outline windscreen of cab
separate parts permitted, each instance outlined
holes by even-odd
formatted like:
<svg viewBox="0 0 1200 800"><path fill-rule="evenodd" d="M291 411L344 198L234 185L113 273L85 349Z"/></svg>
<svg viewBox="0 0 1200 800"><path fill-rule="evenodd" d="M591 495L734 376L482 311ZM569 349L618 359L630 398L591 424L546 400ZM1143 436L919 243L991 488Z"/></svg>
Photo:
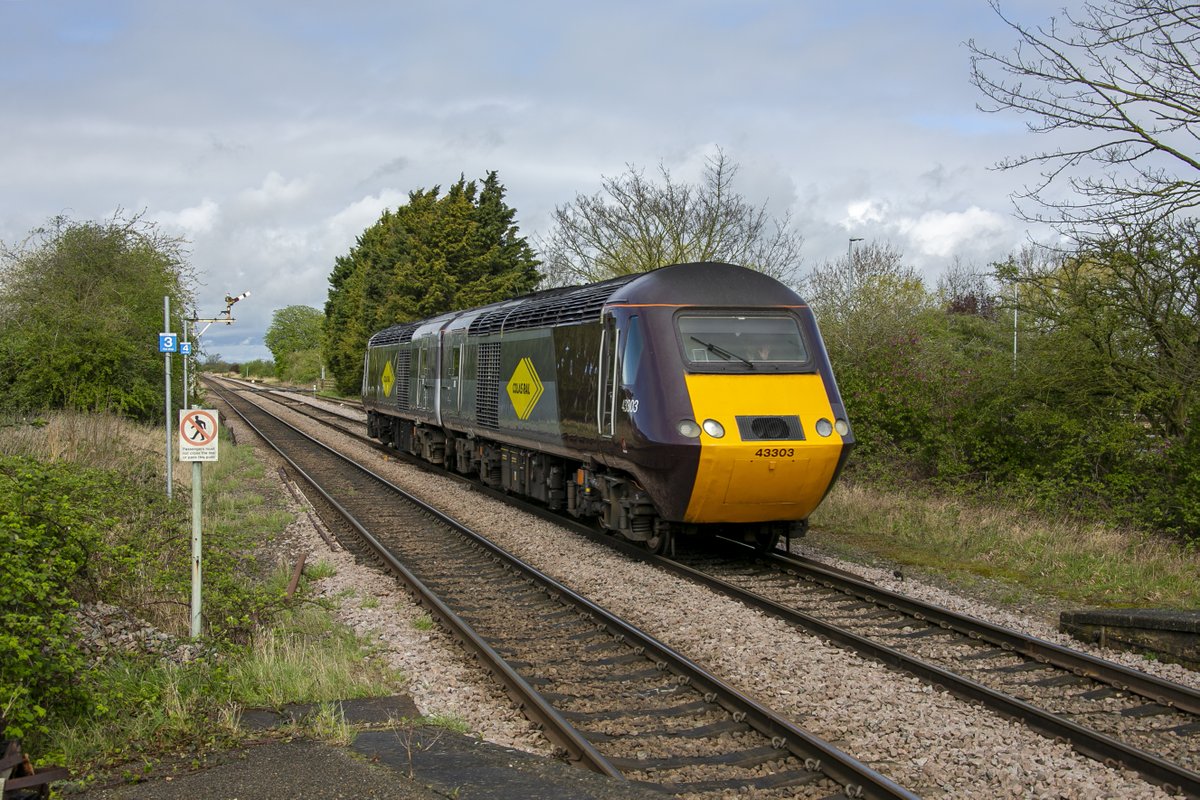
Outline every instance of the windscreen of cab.
<svg viewBox="0 0 1200 800"><path fill-rule="evenodd" d="M809 360L809 353L796 318L790 314L768 315L742 315L734 313L708 314L681 313L676 318L676 325L688 365L700 368L730 368L738 370L757 370L801 369Z"/></svg>

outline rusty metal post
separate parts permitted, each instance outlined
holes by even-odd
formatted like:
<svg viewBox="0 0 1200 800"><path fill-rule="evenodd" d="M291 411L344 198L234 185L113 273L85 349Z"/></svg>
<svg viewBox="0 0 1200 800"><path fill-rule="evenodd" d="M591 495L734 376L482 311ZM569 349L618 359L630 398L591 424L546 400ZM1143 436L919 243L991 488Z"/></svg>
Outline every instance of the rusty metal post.
<svg viewBox="0 0 1200 800"><path fill-rule="evenodd" d="M286 591L286 596L290 601L296 590L304 568L306 560L306 553L301 553L300 558L296 565Z"/></svg>

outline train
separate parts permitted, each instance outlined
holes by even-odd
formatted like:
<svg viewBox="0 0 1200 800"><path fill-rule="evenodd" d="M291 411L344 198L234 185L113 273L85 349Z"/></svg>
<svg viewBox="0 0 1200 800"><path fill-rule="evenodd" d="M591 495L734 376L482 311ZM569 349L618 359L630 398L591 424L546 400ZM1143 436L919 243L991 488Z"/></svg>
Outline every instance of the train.
<svg viewBox="0 0 1200 800"><path fill-rule="evenodd" d="M834 484L855 442L816 320L807 303L792 289L762 272L727 263L699 262L673 265L589 284L538 291L524 296L388 327L369 336L363 363L362 395L369 437L512 495L521 495L660 553L691 536L727 535L765 550L807 530L808 518Z"/></svg>

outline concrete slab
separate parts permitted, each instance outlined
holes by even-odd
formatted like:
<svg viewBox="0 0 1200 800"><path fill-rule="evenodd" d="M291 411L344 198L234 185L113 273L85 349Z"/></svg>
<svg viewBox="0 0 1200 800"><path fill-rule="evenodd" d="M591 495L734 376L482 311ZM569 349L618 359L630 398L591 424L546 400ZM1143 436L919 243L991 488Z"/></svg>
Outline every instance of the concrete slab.
<svg viewBox="0 0 1200 800"><path fill-rule="evenodd" d="M1193 669L1200 669L1200 611L1165 609L1097 609L1061 613L1059 630L1081 640L1109 647L1152 654L1164 660L1182 664Z"/></svg>

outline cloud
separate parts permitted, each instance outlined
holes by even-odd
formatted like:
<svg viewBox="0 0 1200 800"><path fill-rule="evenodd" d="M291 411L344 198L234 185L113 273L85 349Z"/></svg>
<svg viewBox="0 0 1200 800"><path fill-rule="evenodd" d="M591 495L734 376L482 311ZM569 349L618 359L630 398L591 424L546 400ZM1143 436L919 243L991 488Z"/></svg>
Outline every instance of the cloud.
<svg viewBox="0 0 1200 800"><path fill-rule="evenodd" d="M293 203L306 197L309 193L308 183L302 179L295 179L287 182L278 172L271 171L264 179L260 187L252 189L246 189L239 193L238 199L247 206L263 208L272 208Z"/></svg>
<svg viewBox="0 0 1200 800"><path fill-rule="evenodd" d="M944 258L967 249L970 243L997 238L1010 230L1009 219L995 212L972 206L964 211L952 212L937 210L927 212L915 219L900 220L897 224L897 229L916 245L922 254Z"/></svg>
<svg viewBox="0 0 1200 800"><path fill-rule="evenodd" d="M406 192L388 189L377 194L364 197L341 209L326 220L324 227L332 239L345 243L343 248L348 250L357 236L377 222L385 209L398 207L408 202L408 196Z"/></svg>
<svg viewBox="0 0 1200 800"><path fill-rule="evenodd" d="M888 214L888 203L882 200L874 199L853 202L847 205L845 218L842 224L848 231L869 224L879 224L884 222Z"/></svg>
<svg viewBox="0 0 1200 800"><path fill-rule="evenodd" d="M997 261L1023 239L1018 221L1003 227L1009 196L1026 177L985 167L1028 147L1023 126L992 117L976 122L968 61L960 43L974 36L1004 50L1012 32L986 3L934 0L922 4L766 3L758 2L563 4L548 15L546 3L341 4L182 4L137 0L116 4L0 0L0 82L11 109L0 154L0 239L8 240L60 213L101 220L117 207L148 209L147 216L190 242L201 307L217 306L224 293L253 289L234 330L210 330L211 344L238 358L267 355L260 338L275 307L321 303L334 262L387 209L406 203L410 191L498 173L530 243L552 230L554 209L636 164L654 178L660 161L680 180L694 181L718 145L740 168L733 189L775 218L789 213L809 264L845 256L848 237L893 243L932 275L954 257ZM1015 0L1031 24L1045 13L1029 0ZM445 58L445 41L456 41L455 58Z"/></svg>
<svg viewBox="0 0 1200 800"><path fill-rule="evenodd" d="M154 215L154 220L164 227L177 230L188 236L211 232L218 221L220 209L218 203L209 198L205 198L199 205L182 209L176 212L161 212Z"/></svg>
<svg viewBox="0 0 1200 800"><path fill-rule="evenodd" d="M402 156L390 160L376 168L368 177L365 182L371 182L399 174L409 167L409 159Z"/></svg>

